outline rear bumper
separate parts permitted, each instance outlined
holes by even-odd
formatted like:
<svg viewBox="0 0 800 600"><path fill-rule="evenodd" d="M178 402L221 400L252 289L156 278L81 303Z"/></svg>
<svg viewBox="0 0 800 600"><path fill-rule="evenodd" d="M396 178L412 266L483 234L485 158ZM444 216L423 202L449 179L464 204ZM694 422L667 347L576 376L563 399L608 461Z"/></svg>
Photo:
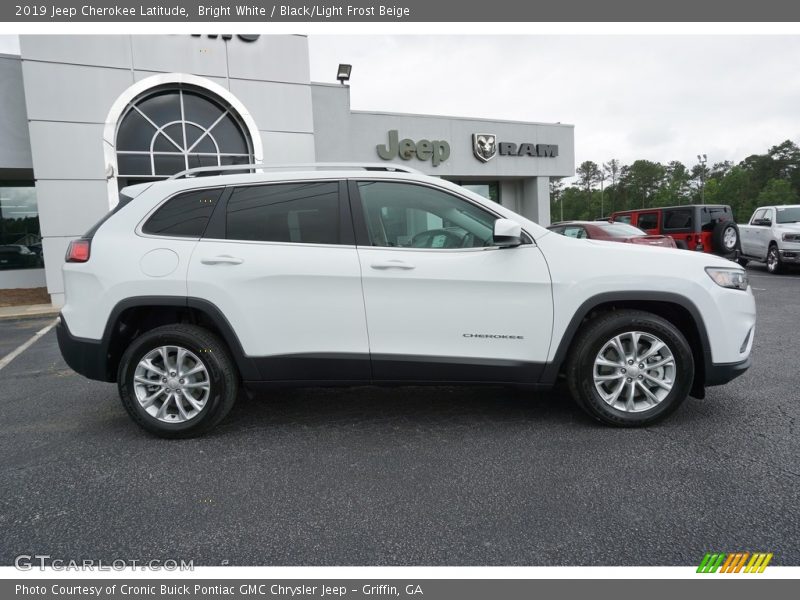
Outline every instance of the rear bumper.
<svg viewBox="0 0 800 600"><path fill-rule="evenodd" d="M107 363L107 352L101 340L90 340L73 336L70 331L64 318L61 314L56 329L58 343L61 354L68 366L76 372L90 379L109 382L115 380L108 375Z"/></svg>
<svg viewBox="0 0 800 600"><path fill-rule="evenodd" d="M743 361L732 363L712 363L707 366L705 370L705 385L710 387L713 386L723 385L742 375L752 364L752 359L749 357Z"/></svg>

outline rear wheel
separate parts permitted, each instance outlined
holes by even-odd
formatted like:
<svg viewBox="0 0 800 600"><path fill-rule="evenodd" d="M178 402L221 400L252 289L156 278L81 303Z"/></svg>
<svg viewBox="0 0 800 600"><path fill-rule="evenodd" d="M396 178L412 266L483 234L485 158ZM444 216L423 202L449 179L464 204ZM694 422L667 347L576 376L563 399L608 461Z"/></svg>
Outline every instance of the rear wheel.
<svg viewBox="0 0 800 600"><path fill-rule="evenodd" d="M627 427L648 425L664 418L678 408L688 395L694 378L694 361L688 342L675 325L656 315L642 311L620 310L602 315L590 322L580 334L573 347L567 366L567 380L572 394L578 405L594 418L606 424Z"/></svg>
<svg viewBox="0 0 800 600"><path fill-rule="evenodd" d="M777 246L774 244L769 247L766 263L767 269L771 274L780 274L783 270L783 264L780 257L780 253Z"/></svg>
<svg viewBox="0 0 800 600"><path fill-rule="evenodd" d="M123 405L134 421L148 431L165 438L184 438L198 435L217 425L232 408L238 389L238 375L225 346L217 337L205 329L192 325L175 324L157 328L135 339L122 356L118 373L118 388Z"/></svg>

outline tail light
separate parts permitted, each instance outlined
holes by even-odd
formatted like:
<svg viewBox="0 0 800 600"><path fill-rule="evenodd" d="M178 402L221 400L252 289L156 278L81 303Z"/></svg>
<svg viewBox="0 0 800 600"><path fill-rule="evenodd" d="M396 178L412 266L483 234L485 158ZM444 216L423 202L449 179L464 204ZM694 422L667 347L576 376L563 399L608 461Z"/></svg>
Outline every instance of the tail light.
<svg viewBox="0 0 800 600"><path fill-rule="evenodd" d="M87 239L78 239L71 242L70 241L65 258L66 262L80 263L87 262L90 257L91 240Z"/></svg>

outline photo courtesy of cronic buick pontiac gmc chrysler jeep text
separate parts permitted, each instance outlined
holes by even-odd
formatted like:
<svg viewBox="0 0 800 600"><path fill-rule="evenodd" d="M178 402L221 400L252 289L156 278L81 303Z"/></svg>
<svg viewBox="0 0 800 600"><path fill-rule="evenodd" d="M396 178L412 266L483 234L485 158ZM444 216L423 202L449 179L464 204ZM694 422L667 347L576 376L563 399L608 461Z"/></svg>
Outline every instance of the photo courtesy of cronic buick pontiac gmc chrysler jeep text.
<svg viewBox="0 0 800 600"><path fill-rule="evenodd" d="M650 425L674 411L688 395L703 397L705 387L726 383L748 369L755 328L755 302L744 271L738 264L709 254L560 236L460 186L397 165L307 165L281 168L237 167L238 174L188 172L160 182L125 187L114 210L68 249L64 271L66 300L57 330L61 352L72 369L92 379L117 383L125 410L144 429L166 438L195 436L219 423L230 409L241 386L257 390L277 385L444 384L504 383L547 389L563 376L578 404L595 419L616 426Z"/></svg>

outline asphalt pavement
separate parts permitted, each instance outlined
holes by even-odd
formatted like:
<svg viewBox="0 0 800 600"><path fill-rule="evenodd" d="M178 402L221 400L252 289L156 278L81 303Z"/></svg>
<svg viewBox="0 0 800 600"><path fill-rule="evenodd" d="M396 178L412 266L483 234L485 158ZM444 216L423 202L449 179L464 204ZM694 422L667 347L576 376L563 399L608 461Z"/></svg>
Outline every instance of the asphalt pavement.
<svg viewBox="0 0 800 600"><path fill-rule="evenodd" d="M709 389L705 400L690 399L666 422L646 429L618 430L593 423L572 403L564 389L542 395L499 387L425 387L283 390L240 401L220 427L204 437L185 441L162 441L139 430L124 413L114 385L89 381L71 372L61 358L51 330L0 372L0 565L10 565L18 554L46 554L58 559L193 559L196 565L697 565L706 552L773 551L773 565L800 565L800 445L797 422L800 411L798 316L800 309L800 275L770 276L759 265L749 269L759 311L753 368L727 386ZM0 321L0 357L46 325L45 321Z"/></svg>

